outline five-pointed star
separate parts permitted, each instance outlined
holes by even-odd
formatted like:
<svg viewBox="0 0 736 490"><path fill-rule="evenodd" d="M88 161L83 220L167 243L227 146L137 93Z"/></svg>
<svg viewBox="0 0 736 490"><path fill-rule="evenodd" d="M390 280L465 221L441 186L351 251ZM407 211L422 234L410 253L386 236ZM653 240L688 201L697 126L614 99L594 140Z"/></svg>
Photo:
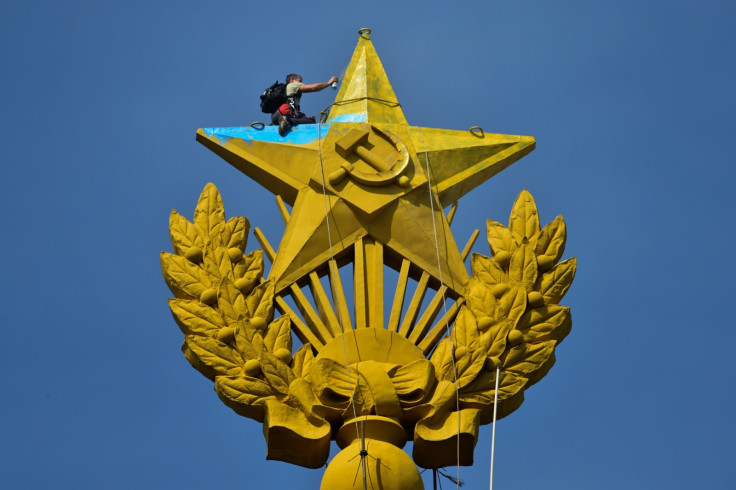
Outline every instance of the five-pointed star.
<svg viewBox="0 0 736 490"><path fill-rule="evenodd" d="M276 283L277 293L334 257L338 256L361 238L368 236L386 246L390 253L402 257L461 295L467 286L468 275L443 211L445 207L531 151L536 143L532 137L490 134L409 126L367 33L360 38L328 118L323 124L295 126L285 137L278 136L277 127L253 128L207 128L198 130L196 139L290 205L293 209L269 275ZM331 183L329 177L347 162L336 152L337 142L353 128L368 126L391 134L405 146L410 156L410 165L404 173L409 179L408 185L401 186L394 182L379 186L368 186L350 177ZM430 197L427 175L427 160L433 192Z"/></svg>

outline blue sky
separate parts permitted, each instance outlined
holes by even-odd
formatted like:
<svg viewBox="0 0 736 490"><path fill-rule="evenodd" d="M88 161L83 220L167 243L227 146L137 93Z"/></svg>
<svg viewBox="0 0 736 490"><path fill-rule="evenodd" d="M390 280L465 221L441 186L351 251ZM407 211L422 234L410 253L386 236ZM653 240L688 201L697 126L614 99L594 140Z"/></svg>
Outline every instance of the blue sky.
<svg viewBox="0 0 736 490"><path fill-rule="evenodd" d="M735 268L732 188L736 169L730 146L736 128L734 3L723 1L653 1L379 2L356 5L346 2L114 2L11 2L0 17L0 137L5 186L0 198L5 213L0 303L3 313L0 424L0 487L33 489L124 488L318 488L321 472L266 460L260 424L238 416L218 400L210 382L190 367L178 349L183 339L167 308L169 293L159 272L159 251L171 251L166 224L172 207L191 219L198 194L208 181L219 186L228 216L243 215L275 242L284 230L272 196L193 140L197 127L240 126L265 118L258 109L258 93L288 72L301 72L306 82L325 81L347 67L360 27L371 27L374 43L410 125L458 129L479 125L489 132L535 136L538 149L461 200L453 230L460 243L489 218L505 222L518 191L526 187L534 195L544 224L563 214L569 231L565 257L578 257L578 275L563 303L572 307L573 331L557 350L557 364L544 380L529 390L523 407L497 425L496 482L497 489L731 488L736 428L732 414L736 399L732 347L736 342L732 287ZM491 427L482 429L474 467L460 470L469 489L488 487ZM303 98L305 112L316 113L331 102L332 90ZM489 254L481 239L473 250ZM247 250L259 247L251 236Z"/></svg>

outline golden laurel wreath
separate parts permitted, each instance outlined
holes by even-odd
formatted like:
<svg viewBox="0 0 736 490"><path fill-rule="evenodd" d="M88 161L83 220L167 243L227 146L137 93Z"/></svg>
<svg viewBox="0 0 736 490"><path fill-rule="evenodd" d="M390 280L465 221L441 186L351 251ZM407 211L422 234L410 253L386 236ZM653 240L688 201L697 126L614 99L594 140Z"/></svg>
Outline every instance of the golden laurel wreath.
<svg viewBox="0 0 736 490"><path fill-rule="evenodd" d="M367 387L375 367L366 362L348 367L320 358L308 342L292 353L292 320L287 314L274 319L275 303L274 284L264 277L263 251L245 252L250 225L244 216L226 220L222 198L213 184L207 184L199 199L192 222L172 210L169 227L174 253L161 252L162 275L175 298L169 300L170 312L185 335L182 351L192 366L214 382L218 397L238 414L263 422L269 457L312 468L323 466L328 456L330 439L336 439L340 426L354 415L376 413L375 407L400 407L403 426L414 436L414 460L420 466L433 468L455 464L455 451L437 452L436 448L453 448L456 440L445 435L462 433L463 465L471 462L478 426L492 421L496 376L498 371L498 417L506 416L522 404L525 389L542 379L554 363L554 348L571 330L570 309L558 304L571 285L576 271L576 258L559 262L565 248L566 228L561 215L541 229L535 203L529 191L521 191L512 208L508 227L488 219L487 235L492 257L473 253L471 260L472 277L453 322L451 334L437 343L429 356L408 366L397 365L375 375L376 383L389 383L397 393L394 401L379 400ZM306 444L310 451L297 450Z"/></svg>

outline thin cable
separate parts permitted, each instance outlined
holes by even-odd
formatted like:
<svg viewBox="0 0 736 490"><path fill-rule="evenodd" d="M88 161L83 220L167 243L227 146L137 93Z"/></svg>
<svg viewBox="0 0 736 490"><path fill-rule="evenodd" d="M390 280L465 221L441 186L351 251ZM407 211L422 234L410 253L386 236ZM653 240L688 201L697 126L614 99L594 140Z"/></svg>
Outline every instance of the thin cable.
<svg viewBox="0 0 736 490"><path fill-rule="evenodd" d="M498 395L500 372L500 366L497 367L496 376L494 398L493 420L492 431L491 463L490 466L490 490L494 489L493 488L494 465L495 451L495 441L496 429L497 413Z"/></svg>
<svg viewBox="0 0 736 490"><path fill-rule="evenodd" d="M335 304L338 314L338 320L340 327L349 387L351 395L350 402L352 406L356 431L356 437L361 439L361 452L360 450L363 481L364 490L367 490L367 483L366 464L365 457L367 453L365 446L365 429L361 433L358 422L350 371L348 360L347 349L345 340L345 336L340 305ZM322 184L323 198L327 228L328 239L331 261L334 261L334 257L329 216L329 209L326 189L321 147L321 122L317 121L318 131L318 150ZM358 346L356 341L356 353Z"/></svg>
<svg viewBox="0 0 736 490"><path fill-rule="evenodd" d="M442 271L436 222L434 212L433 192L431 182L431 172L428 153L421 129L417 127L424 149L426 166L427 183L428 187L433 229L438 269L440 284L440 289L444 283ZM457 460L457 489L460 489L460 440L461 432L460 409L457 366L456 366L454 349L450 349L454 377L456 401L457 423L458 430L457 435L456 462ZM449 339L449 321L447 317L446 297L443 291L442 296L445 322L446 322L445 336ZM453 328L453 335L455 331Z"/></svg>
<svg viewBox="0 0 736 490"><path fill-rule="evenodd" d="M368 100L380 103L387 105L391 107L401 107L401 104L397 101L391 101L374 97L367 96L350 99L347 99L339 101L335 101L331 103L322 110L318 115L324 115L326 121L326 117L331 107L334 106L346 105L346 104L363 100Z"/></svg>

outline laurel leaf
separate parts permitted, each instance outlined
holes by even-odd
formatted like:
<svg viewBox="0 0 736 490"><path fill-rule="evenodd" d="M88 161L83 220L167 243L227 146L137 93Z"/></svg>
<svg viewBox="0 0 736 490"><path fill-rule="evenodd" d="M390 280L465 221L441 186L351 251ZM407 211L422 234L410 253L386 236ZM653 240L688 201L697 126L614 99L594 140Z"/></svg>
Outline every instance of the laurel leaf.
<svg viewBox="0 0 736 490"><path fill-rule="evenodd" d="M236 324L236 342L239 342L240 338L249 343L251 342L257 330L251 322L244 319L240 319Z"/></svg>
<svg viewBox="0 0 736 490"><path fill-rule="evenodd" d="M182 256L172 254L162 251L160 260L163 275L166 283L174 295L180 298L199 299L204 290L210 288L210 283L204 271Z"/></svg>
<svg viewBox="0 0 736 490"><path fill-rule="evenodd" d="M431 356L430 361L433 365L437 379L440 380L447 379L454 380L454 372L452 364L452 344L449 338L446 337L439 342Z"/></svg>
<svg viewBox="0 0 736 490"><path fill-rule="evenodd" d="M527 381L524 377L518 375L508 371L501 371L499 381L499 401L508 399L515 395L522 390ZM494 385L494 392L495 390L495 374L493 379Z"/></svg>
<svg viewBox="0 0 736 490"><path fill-rule="evenodd" d="M192 247L197 247L202 248L203 241L196 228L191 222L181 215L176 210L172 210L169 221L169 232L172 245L176 254L183 255Z"/></svg>
<svg viewBox="0 0 736 490"><path fill-rule="evenodd" d="M489 219L487 221L487 237L491 252L494 255L501 251L512 252L516 244L510 230L502 224L493 220Z"/></svg>
<svg viewBox="0 0 736 490"><path fill-rule="evenodd" d="M242 368L244 361L238 352L227 345L214 338L195 335L186 336L185 343L191 352L195 355L197 359L220 375L238 376L242 374Z"/></svg>
<svg viewBox="0 0 736 490"><path fill-rule="evenodd" d="M260 359L261 354L265 347L261 333L254 328L248 321L241 320L236 323L235 342L235 346L238 351L245 360L256 359Z"/></svg>
<svg viewBox="0 0 736 490"><path fill-rule="evenodd" d="M481 335L480 340L481 348L485 350L487 357L494 357L499 358L506 348L506 340L508 332L510 331L512 327L509 322L504 320L491 326L488 330Z"/></svg>
<svg viewBox="0 0 736 490"><path fill-rule="evenodd" d="M555 343L553 340L533 344L527 343L523 343L507 351L502 358L502 370L511 372L527 378L531 378L535 375L535 371L542 369L545 364L553 355Z"/></svg>
<svg viewBox="0 0 736 490"><path fill-rule="evenodd" d="M238 279L243 278L246 282L240 289L246 294L250 294L251 291L262 277L264 270L263 252L261 249L257 249L246 255L245 255L243 259L233 265L234 276Z"/></svg>
<svg viewBox="0 0 736 490"><path fill-rule="evenodd" d="M244 250L247 244L247 238L250 226L249 221L244 217L234 217L228 220L221 235L222 239L222 244L226 249L233 248Z"/></svg>
<svg viewBox="0 0 736 490"><path fill-rule="evenodd" d="M533 250L528 240L524 239L516 250L512 255L509 270L509 278L512 283L523 285L527 291L531 291L537 278L538 270L537 260Z"/></svg>
<svg viewBox="0 0 736 490"><path fill-rule="evenodd" d="M437 379L441 381L455 382L457 376L457 382L459 387L463 387L472 382L484 366L485 352L481 349L470 349L463 346L456 349L451 342L449 338L444 338L437 346L430 360L433 365Z"/></svg>
<svg viewBox="0 0 736 490"><path fill-rule="evenodd" d="M507 281L507 275L498 263L490 258L473 252L471 260L471 269L474 277L476 277L488 285L493 285L505 282Z"/></svg>
<svg viewBox="0 0 736 490"><path fill-rule="evenodd" d="M455 365L457 372L457 380L458 388L461 388L471 383L477 376L483 368L485 363L486 353L481 349L456 349Z"/></svg>
<svg viewBox="0 0 736 490"><path fill-rule="evenodd" d="M250 341L253 346L258 352L259 354L265 351L265 344L261 332L256 329Z"/></svg>
<svg viewBox="0 0 736 490"><path fill-rule="evenodd" d="M464 346L473 349L477 348L479 345L479 333L477 323L474 316L466 306L462 306L456 318L454 328L455 329L454 336L456 344Z"/></svg>
<svg viewBox="0 0 736 490"><path fill-rule="evenodd" d="M467 305L476 317L488 316L492 315L495 310L497 302L496 298L492 293L492 289L484 283L472 276L469 281L468 292L466 298Z"/></svg>
<svg viewBox="0 0 736 490"><path fill-rule="evenodd" d="M264 342L266 349L270 352L275 352L279 349L284 348L291 352L292 348L291 321L287 315L284 315L270 323L267 328L266 337L265 335Z"/></svg>
<svg viewBox="0 0 736 490"><path fill-rule="evenodd" d="M183 299L169 299L169 304L173 317L185 335L194 334L209 336L214 336L219 329L226 325L216 310L195 300Z"/></svg>
<svg viewBox="0 0 736 490"><path fill-rule="evenodd" d="M226 250L222 247L215 247L213 242L209 241L205 246L203 252L203 266L210 279L211 283L216 284L226 278L233 278L232 264Z"/></svg>
<svg viewBox="0 0 736 490"><path fill-rule="evenodd" d="M553 340L557 343L561 342L570 332L572 324L569 307L560 306L555 304L550 304L531 310L524 314L520 320L517 328L523 333L525 341L532 343Z"/></svg>
<svg viewBox="0 0 736 490"><path fill-rule="evenodd" d="M269 385L283 398L288 396L289 388L290 383L294 380L294 375L290 368L281 360L266 350L261 353L261 369Z"/></svg>
<svg viewBox="0 0 736 490"><path fill-rule="evenodd" d="M231 376L218 376L215 381L215 390L222 401L239 414L263 422L263 405L266 400L275 398L272 388L266 383L260 379L244 376L235 377Z"/></svg>
<svg viewBox="0 0 736 490"><path fill-rule="evenodd" d="M560 214L555 220L545 226L537 236L531 241L536 255L549 257L552 263L556 263L564 252L566 237L566 226L563 218Z"/></svg>
<svg viewBox="0 0 736 490"><path fill-rule="evenodd" d="M252 335L249 341L245 336L238 332L238 327L236 327L235 347L244 360L259 359L262 351L262 340L260 340L260 334L256 333L259 337L257 339ZM251 340L259 340L261 345L259 348L259 342L251 342ZM239 325L246 322L239 322Z"/></svg>
<svg viewBox="0 0 736 490"><path fill-rule="evenodd" d="M312 351L311 344L307 343L301 346L296 352L293 357L292 366L292 370L296 377L309 379L309 375L314 358L314 355Z"/></svg>
<svg viewBox="0 0 736 490"><path fill-rule="evenodd" d="M250 319L258 317L265 319L267 325L270 321L273 315L274 283L269 280L256 287L246 298L247 313L248 313Z"/></svg>
<svg viewBox="0 0 736 490"><path fill-rule="evenodd" d="M507 321L513 329L525 310L527 305L527 294L525 289L520 286L513 286L503 294L498 300L498 305L496 309L494 317L497 321Z"/></svg>
<svg viewBox="0 0 736 490"><path fill-rule="evenodd" d="M218 289L218 308L227 325L234 324L244 318L247 313L246 305L246 301L241 292L236 288L231 280L227 278L223 280Z"/></svg>
<svg viewBox="0 0 736 490"><path fill-rule="evenodd" d="M273 392L270 386L260 379L244 376L239 377L223 376L218 378L215 384L215 390L232 400L243 404L250 405L258 402L262 402L264 398L273 397Z"/></svg>
<svg viewBox="0 0 736 490"><path fill-rule="evenodd" d="M561 300L568 290L572 283L576 272L576 258L573 257L558 264L549 271L541 276L537 282L535 289L542 293L545 303L550 304L557 304Z"/></svg>
<svg viewBox="0 0 736 490"><path fill-rule="evenodd" d="M520 244L525 237L530 239L540 231L539 219L536 205L531 193L524 188L518 196L512 208L509 223L509 229L516 242Z"/></svg>
<svg viewBox="0 0 736 490"><path fill-rule="evenodd" d="M289 405L294 407L303 413L312 424L316 426L320 425L325 427L329 433L326 421L318 412L325 408L317 398L311 385L305 378L297 378L289 385Z"/></svg>
<svg viewBox="0 0 736 490"><path fill-rule="evenodd" d="M491 372L485 372L472 383L459 391L459 397L461 402L464 406L471 405L492 406L494 401L496 374L495 370ZM499 380L498 399L499 403L512 397L521 391L527 383L527 379L516 374L506 371L501 371Z"/></svg>
<svg viewBox="0 0 736 490"><path fill-rule="evenodd" d="M225 226L225 217L224 206L219 192L213 183L208 183L203 190L197 203L194 215L194 223L204 237L215 239L216 242L219 237L219 228Z"/></svg>

